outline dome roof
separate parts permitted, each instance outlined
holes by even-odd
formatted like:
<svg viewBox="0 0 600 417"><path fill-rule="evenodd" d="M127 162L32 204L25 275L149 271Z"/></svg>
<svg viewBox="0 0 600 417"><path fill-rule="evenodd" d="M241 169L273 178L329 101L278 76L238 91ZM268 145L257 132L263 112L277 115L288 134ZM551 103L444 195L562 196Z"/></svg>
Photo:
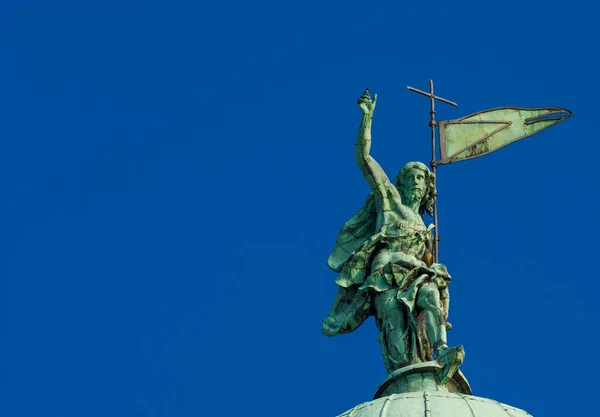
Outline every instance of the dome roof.
<svg viewBox="0 0 600 417"><path fill-rule="evenodd" d="M440 391L421 391L389 395L375 400L358 405L342 414L338 417L523 417L532 415L524 411L493 400L463 394Z"/></svg>

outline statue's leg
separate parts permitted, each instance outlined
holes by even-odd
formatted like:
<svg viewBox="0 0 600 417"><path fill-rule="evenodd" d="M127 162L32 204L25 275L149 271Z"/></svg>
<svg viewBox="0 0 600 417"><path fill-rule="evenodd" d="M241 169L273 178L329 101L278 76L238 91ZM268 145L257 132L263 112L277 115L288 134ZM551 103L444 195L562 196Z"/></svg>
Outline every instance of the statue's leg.
<svg viewBox="0 0 600 417"><path fill-rule="evenodd" d="M409 359L409 352L406 351L411 347L406 345L407 330L408 332L405 309L397 302L397 289L391 289L375 295L375 304L378 326L381 332L378 340L381 346L384 363L388 374L408 363Z"/></svg>
<svg viewBox="0 0 600 417"><path fill-rule="evenodd" d="M438 375L440 385L445 385L452 377L461 365L464 359L464 348L460 346L449 348L446 342L446 336L445 315L440 295L440 291L437 285L433 283L428 283L421 287L417 296L417 305L424 310L427 335L434 349L434 357L443 367ZM444 299L448 298L447 291L442 291L441 295Z"/></svg>
<svg viewBox="0 0 600 417"><path fill-rule="evenodd" d="M435 357L446 348L447 350L445 319L440 298L440 292L436 284L432 283L427 283L420 288L417 297L417 305L424 310L426 331L430 342L433 347Z"/></svg>
<svg viewBox="0 0 600 417"><path fill-rule="evenodd" d="M443 318L445 322L444 324L446 329L446 330L450 330L453 326L447 321L449 313L450 301L448 287L446 287L440 290L440 294L442 309Z"/></svg>

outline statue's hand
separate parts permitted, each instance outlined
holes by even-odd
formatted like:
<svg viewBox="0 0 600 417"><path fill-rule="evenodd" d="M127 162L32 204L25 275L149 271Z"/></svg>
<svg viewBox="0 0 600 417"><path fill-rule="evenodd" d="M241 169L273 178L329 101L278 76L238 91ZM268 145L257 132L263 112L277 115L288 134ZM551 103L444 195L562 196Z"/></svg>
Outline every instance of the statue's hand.
<svg viewBox="0 0 600 417"><path fill-rule="evenodd" d="M376 93L371 100L369 88L367 88L361 97L357 101L360 109L363 114L368 115L372 115L376 105L377 97Z"/></svg>

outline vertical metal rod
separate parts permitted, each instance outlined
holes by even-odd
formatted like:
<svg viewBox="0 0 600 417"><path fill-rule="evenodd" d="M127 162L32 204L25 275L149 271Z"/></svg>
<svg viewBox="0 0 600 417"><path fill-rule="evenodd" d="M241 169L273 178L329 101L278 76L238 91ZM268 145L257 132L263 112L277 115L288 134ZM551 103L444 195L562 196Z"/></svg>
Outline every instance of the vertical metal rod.
<svg viewBox="0 0 600 417"><path fill-rule="evenodd" d="M432 157L430 165L434 176L437 174L437 168L434 162L436 159L435 134L436 121L435 120L435 100L433 84L433 80L429 79L430 91L430 120L429 124L431 129L431 135ZM438 227L437 204L437 196L434 197L433 212L433 220L434 224L433 237L434 241L433 254L433 261L438 264L439 258L439 238ZM436 186L437 177L434 181L434 189Z"/></svg>
<svg viewBox="0 0 600 417"><path fill-rule="evenodd" d="M433 175L437 174L435 138L436 135L435 130L437 123L435 120L435 100L438 100L456 107L459 107L456 103L434 95L433 80L429 79L430 92L428 93L409 86L407 86L407 89L430 98L430 120L429 124L431 129L432 159L430 164ZM439 258L439 242L440 240L438 228L437 201L437 196L434 196L433 209L434 230L432 234L434 239L433 248L433 258L434 262L438 262ZM436 187L436 178L433 185Z"/></svg>

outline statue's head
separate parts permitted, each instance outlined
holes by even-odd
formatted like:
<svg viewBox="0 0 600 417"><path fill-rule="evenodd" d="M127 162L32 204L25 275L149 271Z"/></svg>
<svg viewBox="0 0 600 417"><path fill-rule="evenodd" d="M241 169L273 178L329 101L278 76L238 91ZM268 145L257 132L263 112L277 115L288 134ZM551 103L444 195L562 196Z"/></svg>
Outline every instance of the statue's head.
<svg viewBox="0 0 600 417"><path fill-rule="evenodd" d="M409 162L403 167L395 178L395 184L399 191L402 199L408 203L416 201L419 201L419 214L423 217L425 212L432 216L433 203L437 193L435 187L435 176L426 165L420 162Z"/></svg>

